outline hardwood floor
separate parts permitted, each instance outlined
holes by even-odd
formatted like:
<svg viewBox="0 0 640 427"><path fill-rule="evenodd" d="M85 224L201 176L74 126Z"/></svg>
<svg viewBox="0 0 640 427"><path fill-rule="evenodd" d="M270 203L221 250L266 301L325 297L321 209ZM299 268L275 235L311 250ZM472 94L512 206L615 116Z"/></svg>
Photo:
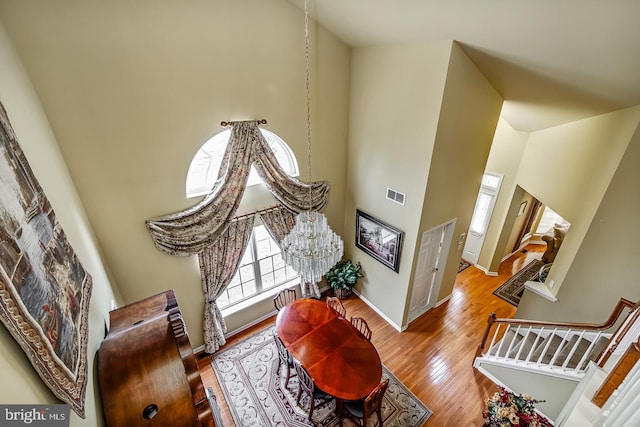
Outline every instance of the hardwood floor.
<svg viewBox="0 0 640 427"><path fill-rule="evenodd" d="M432 410L433 414L426 423L427 427L446 426L479 426L483 424L482 411L485 406L483 400L493 394L496 386L472 367L474 356L486 326L486 320L492 311L499 317L512 317L516 308L492 294L494 290L533 259L540 259L545 245L528 245L525 252L516 253L501 264L498 276L488 276L473 266L458 274L451 299L424 314L401 333L388 324L376 312L355 296L343 301L349 316L365 317L373 333L372 341L378 350L382 361L414 394ZM200 369L205 386L212 387L217 397L225 426L234 426L232 418L209 362L209 357L200 358ZM228 345L237 342L274 322L275 316L228 339Z"/></svg>

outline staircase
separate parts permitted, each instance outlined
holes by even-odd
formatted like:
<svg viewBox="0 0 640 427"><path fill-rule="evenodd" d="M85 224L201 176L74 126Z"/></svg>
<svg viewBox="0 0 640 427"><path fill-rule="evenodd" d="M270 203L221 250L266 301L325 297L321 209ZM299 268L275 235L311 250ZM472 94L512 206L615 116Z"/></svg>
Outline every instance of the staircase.
<svg viewBox="0 0 640 427"><path fill-rule="evenodd" d="M574 379L579 379L584 375L589 361L595 361L609 343L612 334L599 331L595 333L584 329L531 327L513 326L507 324L502 332L500 324L497 328L490 347L487 352L477 359L474 366L479 367L484 363L492 363L507 364L515 368L543 372L548 375L552 375ZM505 334L499 339L501 332Z"/></svg>
<svg viewBox="0 0 640 427"><path fill-rule="evenodd" d="M601 324L533 321L518 319L497 319L493 313L489 318L488 324L476 357L473 366L497 384L517 393L528 394L545 402L536 405L540 412L558 425L574 409L576 396L585 387L578 387L588 371L611 369L619 357L638 337L640 306L621 298L608 320ZM621 315L626 312L626 319Z"/></svg>

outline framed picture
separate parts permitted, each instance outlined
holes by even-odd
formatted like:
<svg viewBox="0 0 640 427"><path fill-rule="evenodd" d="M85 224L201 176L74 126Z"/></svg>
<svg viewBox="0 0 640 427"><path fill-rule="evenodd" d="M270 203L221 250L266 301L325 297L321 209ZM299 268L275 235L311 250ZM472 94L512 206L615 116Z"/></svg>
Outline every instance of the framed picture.
<svg viewBox="0 0 640 427"><path fill-rule="evenodd" d="M23 350L38 374L50 390L83 418L85 417L85 395L88 377L87 351L89 303L92 285L91 277L81 264L55 215L54 211L32 171L11 127L4 108L0 104L0 320Z"/></svg>
<svg viewBox="0 0 640 427"><path fill-rule="evenodd" d="M386 266L397 272L399 271L400 254L404 232L390 225L385 223L362 211L357 209L356 212L356 246Z"/></svg>
<svg viewBox="0 0 640 427"><path fill-rule="evenodd" d="M520 207L517 216L520 216L525 213L526 208L527 204L527 201L523 201L520 205Z"/></svg>

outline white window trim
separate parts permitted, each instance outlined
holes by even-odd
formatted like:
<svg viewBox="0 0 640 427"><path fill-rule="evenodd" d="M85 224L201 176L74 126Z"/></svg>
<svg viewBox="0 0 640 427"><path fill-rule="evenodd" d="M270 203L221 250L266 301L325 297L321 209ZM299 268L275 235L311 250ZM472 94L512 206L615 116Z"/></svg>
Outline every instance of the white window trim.
<svg viewBox="0 0 640 427"><path fill-rule="evenodd" d="M264 285L262 274L264 273L260 268L260 263L265 259L273 257L276 254L271 254L262 258L258 258L256 237L255 233L257 227L263 227L265 233L267 233L274 244L278 245L263 224L255 224L251 232L252 234L247 244L246 251L254 251L251 262L244 265L246 267L251 266L254 272L253 280L255 281L256 293L220 309L221 311L230 310L237 306L241 306L244 308L261 300L260 296L265 295L275 295L272 289L280 290L284 288L299 284L299 276L298 274L283 283L272 288L262 289ZM292 267L285 265L285 269L289 269ZM227 292L229 284L227 286L223 292ZM242 287L242 281L238 286ZM249 300L250 304L244 304ZM259 286L260 291L256 290Z"/></svg>
<svg viewBox="0 0 640 427"><path fill-rule="evenodd" d="M276 287L255 295L245 300L233 305L220 310L223 316L226 317L246 309L265 300L271 299L279 292L284 289L300 285L300 278L297 277Z"/></svg>
<svg viewBox="0 0 640 427"><path fill-rule="evenodd" d="M548 206L544 205L542 212L540 215L540 219L537 226L535 231L533 234L537 236L542 236L553 229L555 224L560 224L569 226L571 224L567 220ZM551 211L554 216L551 226L550 226L544 230L540 230L541 225L542 223L542 219L545 214L547 210Z"/></svg>
<svg viewBox="0 0 640 427"><path fill-rule="evenodd" d="M483 183L486 176L490 177L498 180L498 184L494 187L481 184L481 185L472 216L470 223L469 233L480 238L484 237L488 229L499 193L504 175L502 174L487 171L483 175ZM485 217L481 225L482 232L478 232L471 229L477 214L477 202L479 201L481 194L489 197L489 204L486 212L488 213Z"/></svg>
<svg viewBox="0 0 640 427"><path fill-rule="evenodd" d="M185 193L187 198L199 197L208 194L215 181L225 148L232 132L228 129L215 135L205 142L198 150L192 159L189 166L185 182ZM299 176L299 169L297 160L293 152L283 139L274 133L265 129L259 128L271 148L276 153L280 152L283 157L286 158L286 164L279 163L290 176L295 177ZM252 164L247 187L263 183ZM201 166L207 162L202 158L208 158L209 161L206 168ZM201 185L197 186L191 181L201 182Z"/></svg>

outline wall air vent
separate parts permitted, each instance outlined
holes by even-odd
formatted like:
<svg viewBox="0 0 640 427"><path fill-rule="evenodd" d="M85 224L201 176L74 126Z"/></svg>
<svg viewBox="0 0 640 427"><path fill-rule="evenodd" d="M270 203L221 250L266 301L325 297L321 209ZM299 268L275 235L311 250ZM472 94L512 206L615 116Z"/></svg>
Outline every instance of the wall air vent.
<svg viewBox="0 0 640 427"><path fill-rule="evenodd" d="M386 197L387 199L395 202L401 205L405 205L405 199L406 195L393 189L387 188Z"/></svg>

